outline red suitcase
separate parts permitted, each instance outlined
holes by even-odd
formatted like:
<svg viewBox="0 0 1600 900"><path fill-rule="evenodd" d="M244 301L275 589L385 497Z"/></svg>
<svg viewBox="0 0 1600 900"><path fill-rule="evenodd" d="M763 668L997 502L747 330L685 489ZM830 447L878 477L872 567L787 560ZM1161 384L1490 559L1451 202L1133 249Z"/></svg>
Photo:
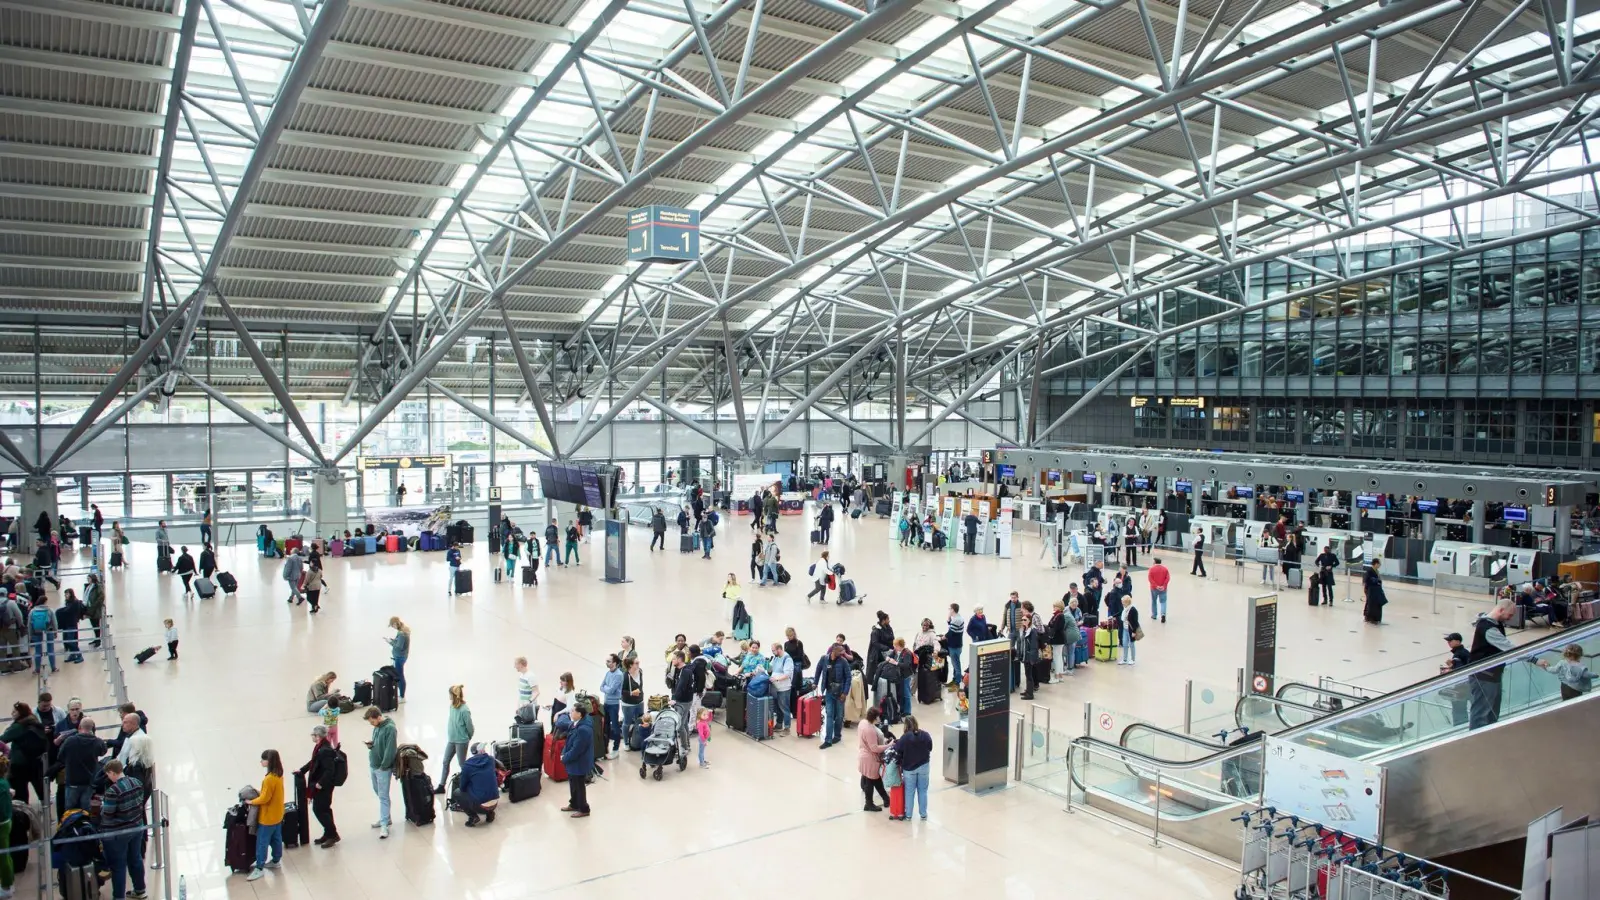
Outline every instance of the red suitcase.
<svg viewBox="0 0 1600 900"><path fill-rule="evenodd" d="M901 784L889 789L889 811L892 818L906 818L905 786Z"/></svg>
<svg viewBox="0 0 1600 900"><path fill-rule="evenodd" d="M386 552L399 552L399 544L400 538L396 535L388 535L385 540L385 548Z"/></svg>
<svg viewBox="0 0 1600 900"><path fill-rule="evenodd" d="M814 737L821 731L823 703L820 697L808 696L799 699L796 717L796 729L800 737Z"/></svg>
<svg viewBox="0 0 1600 900"><path fill-rule="evenodd" d="M299 537L291 537L284 540L284 546L285 552L292 552L303 547L303 540Z"/></svg>
<svg viewBox="0 0 1600 900"><path fill-rule="evenodd" d="M543 768L553 781L562 782L567 780L567 772L561 759L565 743L565 737L559 738L550 737L546 740L545 744Z"/></svg>

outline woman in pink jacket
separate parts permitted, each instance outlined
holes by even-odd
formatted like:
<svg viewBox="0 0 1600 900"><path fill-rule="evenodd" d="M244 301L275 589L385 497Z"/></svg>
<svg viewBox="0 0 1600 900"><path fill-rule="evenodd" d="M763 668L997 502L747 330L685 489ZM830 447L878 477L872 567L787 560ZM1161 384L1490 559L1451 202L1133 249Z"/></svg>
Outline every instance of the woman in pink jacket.
<svg viewBox="0 0 1600 900"><path fill-rule="evenodd" d="M873 803L874 788L886 807L890 800L883 781L883 753L892 744L882 734L877 726L879 712L876 707L868 708L858 726L858 763L861 776L861 786L865 800L864 811L882 811L883 807Z"/></svg>

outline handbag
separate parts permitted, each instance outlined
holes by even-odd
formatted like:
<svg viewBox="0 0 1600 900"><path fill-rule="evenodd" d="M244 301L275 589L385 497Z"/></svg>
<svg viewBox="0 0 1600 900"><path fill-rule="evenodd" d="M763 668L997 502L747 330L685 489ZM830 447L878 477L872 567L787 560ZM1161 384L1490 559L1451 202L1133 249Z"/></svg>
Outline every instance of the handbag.
<svg viewBox="0 0 1600 900"><path fill-rule="evenodd" d="M1051 660L1053 657L1053 652L1050 645L1042 646L1039 652L1039 659L1044 660Z"/></svg>
<svg viewBox="0 0 1600 900"><path fill-rule="evenodd" d="M1137 642L1144 638L1144 632L1141 626L1134 630L1131 636L1133 641Z"/></svg>

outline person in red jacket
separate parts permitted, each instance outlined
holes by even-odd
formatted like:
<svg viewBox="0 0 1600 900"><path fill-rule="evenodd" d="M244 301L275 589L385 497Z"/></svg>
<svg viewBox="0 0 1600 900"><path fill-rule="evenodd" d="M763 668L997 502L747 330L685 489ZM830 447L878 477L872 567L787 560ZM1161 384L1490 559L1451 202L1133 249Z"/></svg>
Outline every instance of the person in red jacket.
<svg viewBox="0 0 1600 900"><path fill-rule="evenodd" d="M1159 558L1155 558L1152 566L1148 571L1148 582L1151 593L1152 601L1151 609L1152 615L1157 616L1162 623L1166 622L1167 593L1170 580L1170 573Z"/></svg>

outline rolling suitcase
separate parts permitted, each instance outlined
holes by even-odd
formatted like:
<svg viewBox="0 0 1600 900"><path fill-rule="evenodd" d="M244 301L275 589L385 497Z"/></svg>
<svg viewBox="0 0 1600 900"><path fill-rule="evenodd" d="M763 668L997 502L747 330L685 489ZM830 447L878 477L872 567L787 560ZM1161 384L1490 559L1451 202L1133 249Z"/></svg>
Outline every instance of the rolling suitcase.
<svg viewBox="0 0 1600 900"><path fill-rule="evenodd" d="M341 557L345 555L345 547L344 542L340 539L334 539L329 543L330 555L334 557Z"/></svg>
<svg viewBox="0 0 1600 900"><path fill-rule="evenodd" d="M433 801L433 786L430 776L422 773L416 773L407 776L404 780L402 790L406 820L413 825L420 826L430 825L434 822L436 811Z"/></svg>
<svg viewBox="0 0 1600 900"><path fill-rule="evenodd" d="M917 672L917 699L919 703L928 704L941 702L943 695L943 687L938 672L932 669L922 669Z"/></svg>
<svg viewBox="0 0 1600 900"><path fill-rule="evenodd" d="M906 818L905 788L902 783L889 789L889 810L891 817L898 819Z"/></svg>
<svg viewBox="0 0 1600 900"><path fill-rule="evenodd" d="M212 579L201 576L193 580L193 587L195 592L200 599L209 599L216 595L217 589L215 582Z"/></svg>
<svg viewBox="0 0 1600 900"><path fill-rule="evenodd" d="M386 666L373 673L372 690L372 702L380 711L387 712L395 710L398 706L398 699L397 676L392 666Z"/></svg>
<svg viewBox="0 0 1600 900"><path fill-rule="evenodd" d="M1118 643L1118 632L1110 627L1100 627L1095 630L1094 656L1096 661L1109 661L1113 660Z"/></svg>
<svg viewBox="0 0 1600 900"><path fill-rule="evenodd" d="M545 747L543 767L545 772L553 781L562 782L567 780L567 772L561 758L565 743L565 738L551 737L545 741Z"/></svg>
<svg viewBox="0 0 1600 900"><path fill-rule="evenodd" d="M541 766L540 755L545 741L541 724L537 733L538 743L537 747L522 739L517 737L495 744L495 753L496 761L513 774L530 769L537 769ZM524 726L513 725L512 730Z"/></svg>
<svg viewBox="0 0 1600 900"><path fill-rule="evenodd" d="M815 544L822 544L821 533L820 529L812 529L810 533L810 543Z"/></svg>
<svg viewBox="0 0 1600 900"><path fill-rule="evenodd" d="M353 687L351 700L353 704L359 707L372 705L373 699L373 684L369 681L356 681Z"/></svg>
<svg viewBox="0 0 1600 900"><path fill-rule="evenodd" d="M299 847L302 843L300 829L296 823L299 818L304 815L295 801L289 801L284 804L284 815L281 837L285 849L291 849Z"/></svg>
<svg viewBox="0 0 1600 900"><path fill-rule="evenodd" d="M537 797L542 787L542 776L538 770L526 770L514 774L507 778L505 785L511 803L516 803Z"/></svg>
<svg viewBox="0 0 1600 900"><path fill-rule="evenodd" d="M396 535L389 535L385 539L384 551L388 552L399 552L400 537Z"/></svg>
<svg viewBox="0 0 1600 900"><path fill-rule="evenodd" d="M536 566L532 564L521 566L521 584L524 586L531 586L537 584Z"/></svg>
<svg viewBox="0 0 1600 900"><path fill-rule="evenodd" d="M172 560L170 554L158 552L156 557L157 561L157 569L158 573L163 573L171 571L172 567ZM122 554L119 550L114 552L113 561ZM111 565L119 564L115 561Z"/></svg>
<svg viewBox="0 0 1600 900"><path fill-rule="evenodd" d="M822 698L815 696L806 696L799 699L795 723L795 727L799 736L805 738L815 737L821 731L823 707Z"/></svg>
<svg viewBox="0 0 1600 900"><path fill-rule="evenodd" d="M515 738L524 744L524 764L519 768L538 768L541 764L545 741L545 732L543 722L535 722L524 724L515 723L511 726Z"/></svg>
<svg viewBox="0 0 1600 900"><path fill-rule="evenodd" d="M136 664L142 664L152 658L158 651L158 647L149 647L139 651L135 656Z"/></svg>
<svg viewBox="0 0 1600 900"><path fill-rule="evenodd" d="M1320 585L1318 582L1318 578L1314 577L1311 581L1308 588L1308 605L1312 607L1319 607L1320 599Z"/></svg>
<svg viewBox="0 0 1600 900"><path fill-rule="evenodd" d="M503 580L503 570L499 565L492 568L492 581L497 584Z"/></svg>
<svg viewBox="0 0 1600 900"><path fill-rule="evenodd" d="M124 556L122 550L116 550L111 553L109 565L112 568L122 568L124 565Z"/></svg>
<svg viewBox="0 0 1600 900"><path fill-rule="evenodd" d="M779 584L788 584L791 580L790 572L780 564L779 565L777 574Z"/></svg>
<svg viewBox="0 0 1600 900"><path fill-rule="evenodd" d="M1288 568L1286 575L1287 587L1292 590L1303 588L1303 568L1295 565Z"/></svg>
<svg viewBox="0 0 1600 900"><path fill-rule="evenodd" d="M100 883L95 864L78 866L64 866L59 869L63 900L97 900L100 896Z"/></svg>
<svg viewBox="0 0 1600 900"><path fill-rule="evenodd" d="M244 873L253 869L255 852L255 838L249 833L248 818L248 807L244 804L238 804L231 808L224 816L225 844L225 865L235 873Z"/></svg>
<svg viewBox="0 0 1600 900"><path fill-rule="evenodd" d="M86 546L92 542L94 538L93 528L90 526L80 526L78 530L79 543Z"/></svg>
<svg viewBox="0 0 1600 900"><path fill-rule="evenodd" d="M772 736L771 732L773 697L758 697L747 701L745 735L759 741L768 740Z"/></svg>
<svg viewBox="0 0 1600 900"><path fill-rule="evenodd" d="M739 731L745 730L748 704L747 695L743 690L729 690L724 697L725 723L728 728Z"/></svg>
<svg viewBox="0 0 1600 900"><path fill-rule="evenodd" d="M697 536L692 534L680 534L680 553L689 553L695 551Z"/></svg>
<svg viewBox="0 0 1600 900"><path fill-rule="evenodd" d="M472 593L472 573L470 569L458 569L455 578L455 594L465 594Z"/></svg>
<svg viewBox="0 0 1600 900"><path fill-rule="evenodd" d="M216 575L216 581L219 588L226 594L233 594L237 592L238 586L237 580L231 573L225 572L218 572Z"/></svg>
<svg viewBox="0 0 1600 900"><path fill-rule="evenodd" d="M294 801L297 809L297 815L291 817L286 808L284 823L285 837L292 830L298 830L298 844L307 845L311 844L311 819L306 776L297 772L293 778Z"/></svg>

